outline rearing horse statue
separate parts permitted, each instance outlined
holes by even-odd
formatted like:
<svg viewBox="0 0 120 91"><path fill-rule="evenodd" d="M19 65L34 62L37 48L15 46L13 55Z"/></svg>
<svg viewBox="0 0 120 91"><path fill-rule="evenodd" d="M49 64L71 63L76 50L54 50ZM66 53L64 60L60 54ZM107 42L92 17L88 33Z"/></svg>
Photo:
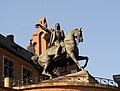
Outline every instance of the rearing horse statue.
<svg viewBox="0 0 120 91"><path fill-rule="evenodd" d="M82 69L86 67L87 66L88 58L87 56L79 56L79 51L77 45L77 43L83 42L82 29L82 28L78 29L74 29L68 32L68 33L64 39L64 44L65 50L66 51L62 52L64 56L65 57L67 58L71 58L75 64L76 64L79 69ZM53 66L49 67L51 61L55 62L53 61L55 61L54 54L55 56L56 46L51 46L50 48L45 51L45 52L38 56L38 63L42 68L43 66L43 70L42 74L45 75L50 76L48 77L52 78L52 76L54 68L50 68L53 67L55 66ZM78 63L79 60L86 60L86 62L84 66L83 67L79 65L81 64ZM60 59L63 58L63 57L59 56L58 58ZM32 59L33 60L35 60L33 56ZM50 71L47 69L51 69ZM65 61L64 59L63 61Z"/></svg>

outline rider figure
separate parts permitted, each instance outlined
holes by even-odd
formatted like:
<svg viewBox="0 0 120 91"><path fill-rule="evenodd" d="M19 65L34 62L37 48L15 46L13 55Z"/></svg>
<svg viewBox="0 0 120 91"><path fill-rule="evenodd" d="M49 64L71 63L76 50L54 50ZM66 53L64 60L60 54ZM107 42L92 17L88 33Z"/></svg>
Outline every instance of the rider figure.
<svg viewBox="0 0 120 91"><path fill-rule="evenodd" d="M63 46L64 48L64 43L63 43L65 36L63 30L61 30L60 25L61 24L57 23L55 25L55 29L52 29L50 40L49 45L50 48L52 45L55 45L56 47L55 57L54 58L58 56L58 54L59 56L62 51Z"/></svg>

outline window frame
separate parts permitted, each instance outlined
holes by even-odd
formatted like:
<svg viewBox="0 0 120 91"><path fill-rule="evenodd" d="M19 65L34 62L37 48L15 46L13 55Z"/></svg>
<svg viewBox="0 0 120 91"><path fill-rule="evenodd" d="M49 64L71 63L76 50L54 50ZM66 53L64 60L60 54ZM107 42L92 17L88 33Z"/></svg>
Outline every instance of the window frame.
<svg viewBox="0 0 120 91"><path fill-rule="evenodd" d="M23 65L22 66L21 77L22 81L23 79L23 70L24 68L30 71L31 73L31 78L32 76L32 70L30 68Z"/></svg>
<svg viewBox="0 0 120 91"><path fill-rule="evenodd" d="M9 57L4 55L3 56L3 71L2 75L3 73L3 78L5 78L5 73L4 75L5 71L5 58L12 62L13 63L12 67L12 71L13 71L12 77L9 77L13 79L14 79L15 75L14 71L15 72L14 66L15 62L13 61L14 60Z"/></svg>

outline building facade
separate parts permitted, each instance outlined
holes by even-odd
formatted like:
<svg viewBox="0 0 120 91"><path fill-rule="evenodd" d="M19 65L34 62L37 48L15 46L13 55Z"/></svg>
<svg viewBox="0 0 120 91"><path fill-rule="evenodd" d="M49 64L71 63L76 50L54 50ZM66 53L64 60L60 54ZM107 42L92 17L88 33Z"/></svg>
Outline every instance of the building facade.
<svg viewBox="0 0 120 91"><path fill-rule="evenodd" d="M17 80L19 79L23 80L30 77L38 77L39 79L39 68L36 67L35 63L30 60L30 59L33 54L29 52L25 49L20 46L14 42L14 37L13 35L9 35L6 37L0 34L0 81L1 79L0 83L0 87L11 87L13 85L12 82L13 80Z"/></svg>

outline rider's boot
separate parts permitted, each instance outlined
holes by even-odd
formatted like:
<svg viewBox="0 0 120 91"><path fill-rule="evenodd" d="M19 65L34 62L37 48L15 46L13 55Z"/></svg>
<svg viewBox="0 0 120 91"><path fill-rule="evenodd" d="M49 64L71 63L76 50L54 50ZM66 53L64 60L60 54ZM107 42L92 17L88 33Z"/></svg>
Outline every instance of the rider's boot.
<svg viewBox="0 0 120 91"><path fill-rule="evenodd" d="M58 49L57 47L56 52L54 58L58 58L56 57L60 56L60 46L58 46Z"/></svg>

